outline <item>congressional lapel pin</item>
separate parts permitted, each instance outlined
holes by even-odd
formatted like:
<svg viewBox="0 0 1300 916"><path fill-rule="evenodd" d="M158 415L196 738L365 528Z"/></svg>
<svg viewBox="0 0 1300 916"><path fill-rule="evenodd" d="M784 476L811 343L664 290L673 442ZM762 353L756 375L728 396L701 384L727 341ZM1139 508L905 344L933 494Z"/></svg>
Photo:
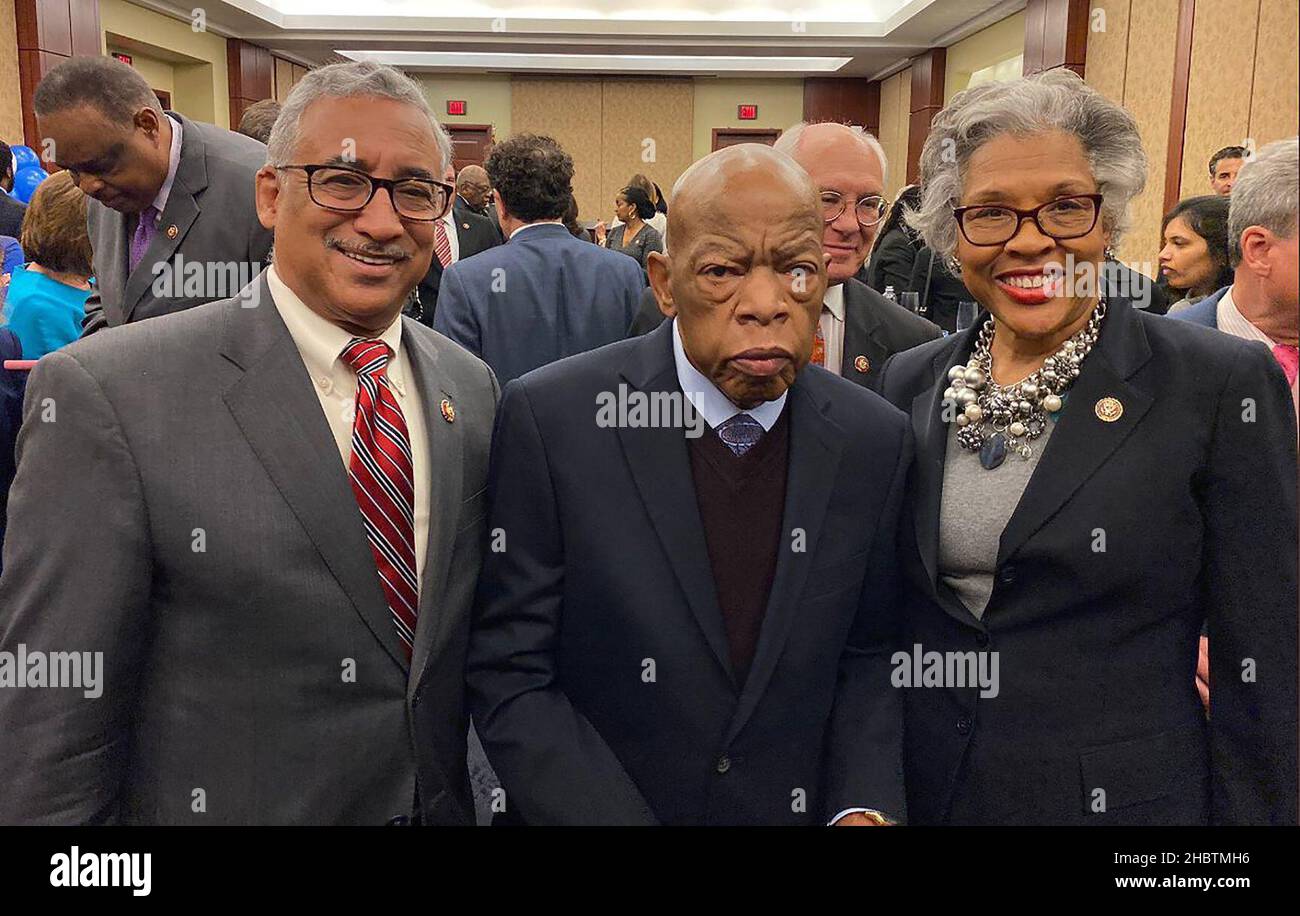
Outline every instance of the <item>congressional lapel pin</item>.
<svg viewBox="0 0 1300 916"><path fill-rule="evenodd" d="M440 409L444 420L448 423L453 423L455 419L455 408L451 401L447 399L443 399L440 405Z"/></svg>
<svg viewBox="0 0 1300 916"><path fill-rule="evenodd" d="M166 231L167 238L174 240L178 235L179 231L177 226L173 224L168 227Z"/></svg>
<svg viewBox="0 0 1300 916"><path fill-rule="evenodd" d="M1123 415L1123 405L1119 400L1113 397L1106 397L1097 401L1094 409L1097 417L1103 421L1108 423L1117 421Z"/></svg>
<svg viewBox="0 0 1300 916"><path fill-rule="evenodd" d="M471 226L467 223L469 222L465 222L461 224L461 228L465 230L469 230Z"/></svg>
<svg viewBox="0 0 1300 916"><path fill-rule="evenodd" d="M854 361L854 366L857 371L864 374L870 371L870 360L864 355L858 355Z"/></svg>

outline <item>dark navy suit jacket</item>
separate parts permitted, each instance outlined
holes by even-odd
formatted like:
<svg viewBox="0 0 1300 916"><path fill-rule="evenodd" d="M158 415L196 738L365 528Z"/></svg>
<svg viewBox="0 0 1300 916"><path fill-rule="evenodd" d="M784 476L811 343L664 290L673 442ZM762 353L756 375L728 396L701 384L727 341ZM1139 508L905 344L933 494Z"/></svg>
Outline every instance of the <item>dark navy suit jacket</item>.
<svg viewBox="0 0 1300 916"><path fill-rule="evenodd" d="M783 541L751 671L741 684L733 673L683 430L666 426L603 426L597 422L598 397L622 389L646 397L681 398L672 348L673 322L650 333L544 367L506 386L499 410L489 473L490 526L506 532L505 550L485 553L468 656L467 682L476 729L507 794L509 811L529 824L822 824L849 806L873 808L901 821L903 816L901 692L890 684L898 598L895 552L902 490L912 452L906 418L875 394L815 366L803 369L788 392L789 449Z"/></svg>
<svg viewBox="0 0 1300 916"><path fill-rule="evenodd" d="M1230 287L1223 287L1187 309L1167 316L1176 320L1181 320L1190 322L1214 329L1218 329L1217 318L1217 306Z"/></svg>
<svg viewBox="0 0 1300 916"><path fill-rule="evenodd" d="M506 243L454 264L443 273L434 328L482 358L492 368L502 385L542 365L622 339L636 312L645 281L639 264L627 255L601 248L573 237L563 225L543 224L524 228Z"/></svg>

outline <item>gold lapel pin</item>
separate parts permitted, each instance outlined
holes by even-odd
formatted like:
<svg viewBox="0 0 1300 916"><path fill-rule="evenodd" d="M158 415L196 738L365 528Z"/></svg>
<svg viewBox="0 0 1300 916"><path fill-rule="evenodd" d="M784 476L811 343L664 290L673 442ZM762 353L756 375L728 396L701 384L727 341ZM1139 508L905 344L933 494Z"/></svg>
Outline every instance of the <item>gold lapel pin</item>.
<svg viewBox="0 0 1300 916"><path fill-rule="evenodd" d="M441 413L446 423L453 423L455 419L455 408L449 399L442 399L440 406Z"/></svg>
<svg viewBox="0 0 1300 916"><path fill-rule="evenodd" d="M1113 397L1106 397L1097 401L1094 408L1096 416L1104 422L1115 422L1123 415L1123 405L1119 400Z"/></svg>
<svg viewBox="0 0 1300 916"><path fill-rule="evenodd" d="M470 225L466 222L461 224L461 228L465 230L469 230L470 229Z"/></svg>
<svg viewBox="0 0 1300 916"><path fill-rule="evenodd" d="M174 239L178 236L179 232L177 225L171 225L166 229L166 234L169 239Z"/></svg>
<svg viewBox="0 0 1300 916"><path fill-rule="evenodd" d="M860 373L867 373L870 368L870 360L864 355L858 355L854 361L854 368Z"/></svg>

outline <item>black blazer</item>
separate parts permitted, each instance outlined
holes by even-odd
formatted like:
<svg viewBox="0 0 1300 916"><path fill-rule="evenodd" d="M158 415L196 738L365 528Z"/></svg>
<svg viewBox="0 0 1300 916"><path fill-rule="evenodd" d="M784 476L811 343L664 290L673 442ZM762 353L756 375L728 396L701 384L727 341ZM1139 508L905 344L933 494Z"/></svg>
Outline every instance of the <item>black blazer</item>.
<svg viewBox="0 0 1300 916"><path fill-rule="evenodd" d="M855 279L845 280L845 331L840 376L872 390L877 390L880 370L891 355L941 336L942 332L939 327L913 314ZM656 328L664 319L652 289L647 288L642 295L637 313L628 331L628 337L638 336Z"/></svg>
<svg viewBox="0 0 1300 916"><path fill-rule="evenodd" d="M942 330L936 325L916 315L855 279L844 280L845 296L845 328L841 376L878 392L880 374L887 360L893 355L942 336Z"/></svg>
<svg viewBox="0 0 1300 916"><path fill-rule="evenodd" d="M914 525L899 545L909 585L908 644L942 652L998 651L1001 692L981 699L977 688L935 687L907 690L907 787L913 823L1008 824L1294 824L1297 819L1297 526L1296 435L1293 410L1284 376L1264 346L1135 310L1116 297L1032 478L1001 537L994 592L980 621L936 578L940 505L948 429L941 415L948 368L968 358L979 326L898 356L885 369L883 393L911 413L918 454L908 493ZM1208 618L1212 707L1207 721L1193 684L1199 633ZM1118 400L1124 411L1113 423L1100 420L1094 405L1106 396ZM1250 659L1255 678L1242 678Z"/></svg>
<svg viewBox="0 0 1300 916"><path fill-rule="evenodd" d="M801 371L788 396L790 447L785 523L792 548L780 556L751 672L742 688L734 681L682 428L602 428L595 423L598 395L623 391L680 395L672 352L671 322L652 333L543 366L506 385L495 435L489 476L490 526L506 537L503 549L486 552L468 656L467 680L476 728L505 789L508 809L534 824L820 824L847 807L863 806L903 819L900 692L890 686L890 654L897 634L894 541L911 447L906 418L878 397L815 367Z"/></svg>
<svg viewBox="0 0 1300 916"><path fill-rule="evenodd" d="M467 208L453 207L459 246L458 260L463 260L502 243L499 232L488 218L477 214ZM418 319L428 327L433 327L437 298L444 269L435 252L431 259L430 270L418 285L421 307Z"/></svg>

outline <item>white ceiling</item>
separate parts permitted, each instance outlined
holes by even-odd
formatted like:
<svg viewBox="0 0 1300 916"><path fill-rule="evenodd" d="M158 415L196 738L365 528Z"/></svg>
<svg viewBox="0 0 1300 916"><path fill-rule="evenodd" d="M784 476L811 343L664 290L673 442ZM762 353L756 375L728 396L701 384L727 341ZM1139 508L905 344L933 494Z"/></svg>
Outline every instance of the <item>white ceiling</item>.
<svg viewBox="0 0 1300 916"><path fill-rule="evenodd" d="M214 0L204 7L210 32L247 39L306 65L369 56L415 71L652 74L744 76L852 76L880 78L928 47L946 46L1025 7L1025 0L457 0L454 15L433 14L428 0L370 0L368 15L358 17L354 0ZM131 1L188 20L191 8L165 0Z"/></svg>

